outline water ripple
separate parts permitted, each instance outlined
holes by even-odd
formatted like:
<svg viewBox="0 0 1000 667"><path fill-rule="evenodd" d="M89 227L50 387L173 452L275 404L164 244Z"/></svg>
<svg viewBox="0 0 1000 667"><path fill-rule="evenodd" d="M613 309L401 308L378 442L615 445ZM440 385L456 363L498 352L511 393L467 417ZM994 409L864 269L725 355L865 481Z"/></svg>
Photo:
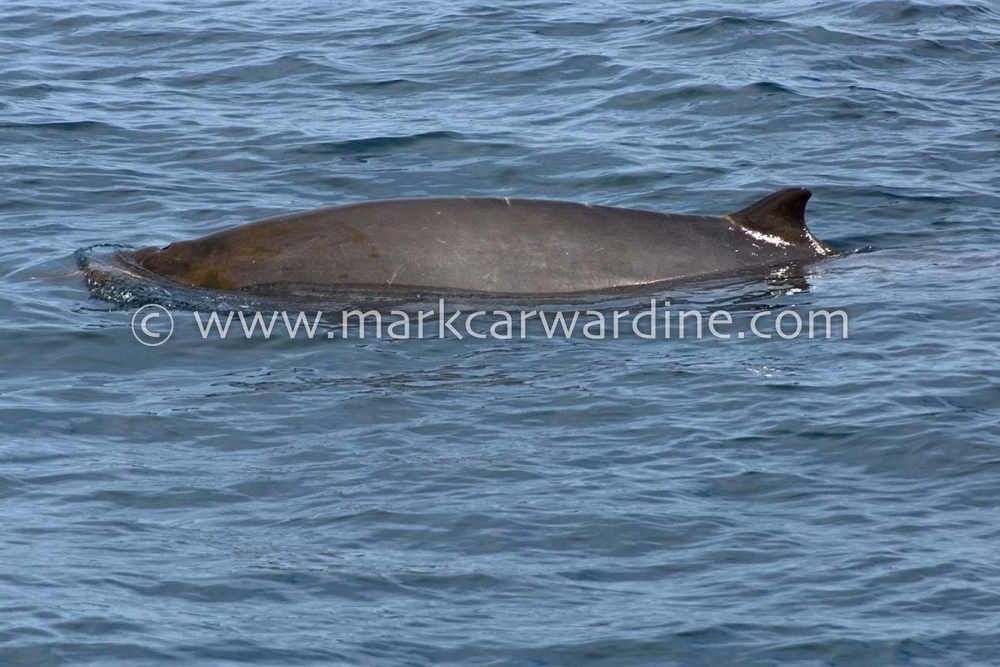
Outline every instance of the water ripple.
<svg viewBox="0 0 1000 667"><path fill-rule="evenodd" d="M0 546L0 664L188 664L957 665L998 663L1000 569L996 560L1000 423L998 219L1000 12L993 3L868 0L678 3L309 3L46 3L18 0L5 6L0 27L0 205L5 243L0 246L0 492L6 515ZM845 309L852 319L848 340L513 340L200 340L193 328L161 348L140 349L129 329L134 305L157 300L184 310L260 307L233 296L182 292L153 280L111 282L92 300L73 254L99 268L115 248L166 243L280 213L367 199L460 194L543 197L672 211L721 213L787 184L811 187L810 227L847 253L799 275L691 286L656 295L706 315L726 307L740 325L767 309ZM622 297L594 308L636 307L637 299Z"/></svg>

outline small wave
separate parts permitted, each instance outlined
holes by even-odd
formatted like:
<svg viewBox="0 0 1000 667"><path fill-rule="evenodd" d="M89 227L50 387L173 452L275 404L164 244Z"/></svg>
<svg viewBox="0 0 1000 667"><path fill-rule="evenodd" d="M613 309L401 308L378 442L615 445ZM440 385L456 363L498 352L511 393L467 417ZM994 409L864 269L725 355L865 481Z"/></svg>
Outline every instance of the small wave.
<svg viewBox="0 0 1000 667"><path fill-rule="evenodd" d="M984 3L965 3L933 4L917 2L910 0L879 0L872 2L857 2L845 3L838 7L834 5L831 9L842 14L848 14L855 17L863 17L879 23L910 24L925 22L939 23L943 20L961 23L977 22L986 17L994 18L998 16L997 10Z"/></svg>
<svg viewBox="0 0 1000 667"><path fill-rule="evenodd" d="M604 108L628 110L645 110L687 104L707 103L718 104L735 99L752 99L780 95L784 97L805 97L789 87L772 81L760 81L741 86L728 86L710 83L683 84L661 91L644 90L640 91L631 91L615 95L598 105ZM734 113L745 113L745 106L734 106Z"/></svg>
<svg viewBox="0 0 1000 667"><path fill-rule="evenodd" d="M757 33L787 26L785 22L779 20L732 16L724 16L703 21L692 25L688 23L665 34L673 37L705 39L709 37L713 38L738 32L753 32Z"/></svg>
<svg viewBox="0 0 1000 667"><path fill-rule="evenodd" d="M391 151L396 149L411 147L425 142L458 141L465 138L461 133L447 131L433 131L417 134L397 136L381 136L332 142L320 142L302 145L296 148L296 152L305 155L312 155L355 156L366 153Z"/></svg>
<svg viewBox="0 0 1000 667"><path fill-rule="evenodd" d="M0 123L0 130L11 129L18 130L22 129L35 130L52 130L66 132L91 132L100 133L108 130L115 131L121 130L121 128L107 123L95 121L49 121L33 123L28 122L22 123Z"/></svg>
<svg viewBox="0 0 1000 667"><path fill-rule="evenodd" d="M167 79L167 84L175 88L187 89L218 85L237 84L241 86L266 84L272 82L287 83L291 80L309 75L332 74L343 74L344 71L325 64L317 63L303 55L283 55L263 63L244 64L207 71L197 72Z"/></svg>

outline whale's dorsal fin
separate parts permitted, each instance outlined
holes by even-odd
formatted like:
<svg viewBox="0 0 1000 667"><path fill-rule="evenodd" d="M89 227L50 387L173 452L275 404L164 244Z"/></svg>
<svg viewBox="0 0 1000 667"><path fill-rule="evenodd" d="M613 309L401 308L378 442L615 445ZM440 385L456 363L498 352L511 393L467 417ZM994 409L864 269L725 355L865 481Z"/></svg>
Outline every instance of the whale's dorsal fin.
<svg viewBox="0 0 1000 667"><path fill-rule="evenodd" d="M725 217L733 222L747 229L764 234L773 235L785 240L795 241L806 233L805 214L806 205L812 193L806 188L792 188L776 192L737 212Z"/></svg>

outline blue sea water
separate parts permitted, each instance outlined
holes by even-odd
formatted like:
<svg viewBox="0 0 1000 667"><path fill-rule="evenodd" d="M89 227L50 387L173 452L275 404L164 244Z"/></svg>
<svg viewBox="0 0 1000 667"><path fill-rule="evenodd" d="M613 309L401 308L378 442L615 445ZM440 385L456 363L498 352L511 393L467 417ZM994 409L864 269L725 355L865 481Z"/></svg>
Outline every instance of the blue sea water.
<svg viewBox="0 0 1000 667"><path fill-rule="evenodd" d="M0 665L997 665L1000 660L1000 10L996 3L892 0L424 2L159 2L11 0L0 13ZM782 186L812 188L809 227L846 254L814 266L793 286L762 280L685 286L665 296L696 310L843 309L850 315L849 339L687 339L361 340L201 340L192 326L156 349L137 344L129 324L135 309L91 297L73 254L94 244L159 245L280 213L361 200L454 194L538 197L679 212L727 214Z"/></svg>

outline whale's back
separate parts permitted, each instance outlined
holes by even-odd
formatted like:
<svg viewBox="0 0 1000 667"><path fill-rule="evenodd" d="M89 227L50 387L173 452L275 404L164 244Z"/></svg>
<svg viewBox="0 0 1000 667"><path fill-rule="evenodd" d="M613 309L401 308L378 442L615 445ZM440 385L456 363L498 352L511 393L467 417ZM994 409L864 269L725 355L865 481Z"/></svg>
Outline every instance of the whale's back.
<svg viewBox="0 0 1000 667"><path fill-rule="evenodd" d="M744 271L756 265L801 260L810 249L782 238L767 207L722 218L682 215L553 201L497 198L446 198L380 201L347 205L272 218L173 245L161 251L139 251L138 260L148 269L187 284L222 289L245 289L283 283L403 287L511 294L544 294L605 291L623 287ZM769 221L768 234L748 228L760 219Z"/></svg>

